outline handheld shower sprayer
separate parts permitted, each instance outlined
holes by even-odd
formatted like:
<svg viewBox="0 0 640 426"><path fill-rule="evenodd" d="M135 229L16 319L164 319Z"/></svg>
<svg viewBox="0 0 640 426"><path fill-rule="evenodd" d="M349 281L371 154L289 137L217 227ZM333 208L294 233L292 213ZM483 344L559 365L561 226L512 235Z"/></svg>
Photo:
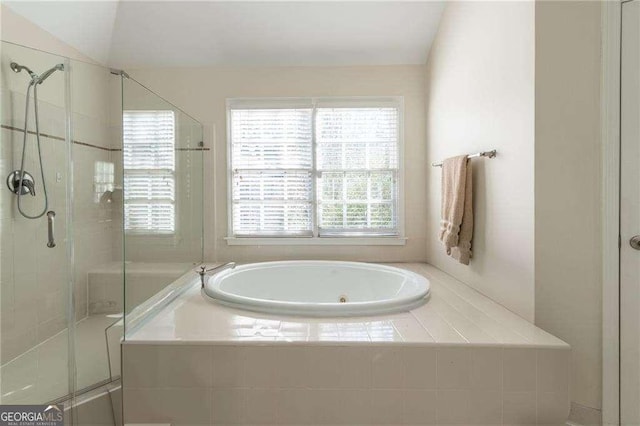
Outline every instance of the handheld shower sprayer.
<svg viewBox="0 0 640 426"><path fill-rule="evenodd" d="M17 204L18 210L22 216L28 219L37 219L47 214L49 226L49 240L48 247L55 247L55 243L53 243L53 218L56 212L48 211L48 197L43 164L40 139L37 86L41 84L56 71L64 71L64 64L58 64L39 75L34 72L28 67L11 61L10 67L15 73L19 73L24 70L29 74L31 79L27 87L26 94L22 151L20 169L14 171L8 176L7 183L10 190L17 195ZM35 197L35 178L25 170L25 163L28 131L30 94L33 89L34 114L35 118L35 131L37 151L40 168L41 182L44 198L44 206L40 212L33 215L23 212L21 200L23 195L29 194Z"/></svg>
<svg viewBox="0 0 640 426"><path fill-rule="evenodd" d="M48 70L41 74L38 78L38 84L42 84L48 77L56 71L63 71L64 69L64 65L62 64L56 64L54 67Z"/></svg>

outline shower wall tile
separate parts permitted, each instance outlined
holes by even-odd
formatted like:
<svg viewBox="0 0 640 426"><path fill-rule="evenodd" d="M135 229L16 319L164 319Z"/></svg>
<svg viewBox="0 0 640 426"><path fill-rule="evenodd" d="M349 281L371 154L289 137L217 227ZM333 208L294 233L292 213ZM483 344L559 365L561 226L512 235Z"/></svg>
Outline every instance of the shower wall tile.
<svg viewBox="0 0 640 426"><path fill-rule="evenodd" d="M1 292L3 309L0 315L2 323L2 341L0 357L3 364L58 333L66 327L66 288L68 280L65 240L66 193L67 181L66 142L45 135L51 135L64 138L65 118L64 102L54 103L40 99L38 103L40 123L42 157L48 196L47 210L56 210L56 226L57 248L46 248L47 236L46 218L31 220L22 217L17 208L17 197L6 190L1 191L2 215L2 237L3 243ZM32 134L27 134L26 141L25 169L33 175L36 181L36 197L26 196L21 198L22 209L30 214L40 213L44 206L44 189L37 152L37 138ZM1 166L3 175L20 168L24 135L21 131L3 128L1 135L2 139ZM24 125L25 94L2 89L2 125L22 129ZM32 110L29 130L35 130ZM44 96L50 100L55 99L52 92ZM59 100L63 99L63 93L60 89Z"/></svg>
<svg viewBox="0 0 640 426"><path fill-rule="evenodd" d="M56 212L56 248L46 248L47 230L46 218L31 220L21 217L17 209L16 196L8 191L0 191L2 238L0 293L1 302L2 342L0 346L0 363L5 364L65 329L67 325L67 288L70 277L66 243L67 225L68 151L63 91L59 92L57 101L50 87L38 94L43 95L38 103L43 163L49 199L48 209ZM73 147L75 269L74 273L76 312L76 319L82 319L88 315L88 271L112 260L113 255L112 206L96 204L94 186L95 162L110 161L111 152L74 143ZM111 146L112 127L98 109L89 108L96 117L77 113L72 116L74 140L104 147ZM20 167L24 132L3 127L1 131L0 170L3 176ZM36 197L27 196L21 199L24 210L33 213L42 208L44 200L35 135L27 134L27 149L24 166L36 179ZM18 129L24 128L25 94L3 88L1 92L2 111L1 124ZM32 110L29 130L35 130Z"/></svg>
<svg viewBox="0 0 640 426"><path fill-rule="evenodd" d="M89 314L110 313L118 313L124 311L124 292L122 287L123 279L122 267L120 263L113 261L107 267L95 268L88 270L87 282L88 286L87 293ZM130 268L127 272L127 292L126 297L128 310L138 305L180 277L190 265L186 264L176 264L176 270L153 271L155 270L135 271ZM144 263L137 264L145 267Z"/></svg>
<svg viewBox="0 0 640 426"><path fill-rule="evenodd" d="M43 322L38 324L38 341L43 342L61 332L67 328L67 317L66 312L64 314L53 317Z"/></svg>
<svg viewBox="0 0 640 426"><path fill-rule="evenodd" d="M0 129L0 135L2 142L0 145L0 169L2 178L5 180L9 173L15 169L13 158L14 144L13 140L15 136L15 132L2 128L4 129ZM3 189L0 193L0 202L3 207L0 211L0 219L9 219L13 218L13 204L15 195L3 187Z"/></svg>
<svg viewBox="0 0 640 426"><path fill-rule="evenodd" d="M100 194L96 194L95 177L97 162L110 162L110 153L106 150L75 144L73 153L74 157L74 240L76 256L75 269L74 273L76 309L77 319L92 314L89 299L89 276L92 270L111 262L113 257L113 247L112 242L114 229L112 223L113 208L111 204L99 200ZM98 146L108 146L106 124L102 123L97 119L93 119L80 114L74 114L74 139ZM94 313L116 313L116 309L106 310L102 309ZM113 290L122 293L121 282L119 288Z"/></svg>

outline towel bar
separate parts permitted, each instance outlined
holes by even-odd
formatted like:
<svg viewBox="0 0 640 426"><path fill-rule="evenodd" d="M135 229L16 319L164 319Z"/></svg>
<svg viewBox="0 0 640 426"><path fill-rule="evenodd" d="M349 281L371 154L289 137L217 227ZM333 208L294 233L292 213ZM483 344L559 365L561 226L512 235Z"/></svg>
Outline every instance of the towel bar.
<svg viewBox="0 0 640 426"><path fill-rule="evenodd" d="M494 158L496 156L497 152L496 150L493 150L489 151L484 151L468 155L467 158L486 157L490 158ZM442 167L443 163L444 162L436 162L431 164L434 167Z"/></svg>

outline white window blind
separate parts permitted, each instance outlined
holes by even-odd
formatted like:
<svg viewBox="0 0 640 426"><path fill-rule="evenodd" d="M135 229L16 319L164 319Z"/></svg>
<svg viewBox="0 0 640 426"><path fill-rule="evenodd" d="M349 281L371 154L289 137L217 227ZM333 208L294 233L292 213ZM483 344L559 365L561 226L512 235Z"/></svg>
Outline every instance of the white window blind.
<svg viewBox="0 0 640 426"><path fill-rule="evenodd" d="M398 108L360 107L358 108L318 108L316 115L316 135L318 174L319 178L318 189L319 234L324 235L333 234L338 235L355 234L397 235L397 208L398 140Z"/></svg>
<svg viewBox="0 0 640 426"><path fill-rule="evenodd" d="M270 108L268 100L248 101L244 100L237 105L231 102L229 108L231 179L230 195L232 200L230 230L234 237L295 236L386 236L399 235L398 227L399 119L400 109L396 102L370 102L360 99L347 105L329 100L319 103L312 99L299 101L309 107L285 107L276 99Z"/></svg>
<svg viewBox="0 0 640 426"><path fill-rule="evenodd" d="M232 181L233 223L234 234L238 236L257 235L308 236L312 234L312 108L276 108L274 109L232 109L230 118L233 173Z"/></svg>
<svg viewBox="0 0 640 426"><path fill-rule="evenodd" d="M158 235L175 234L175 121L174 112L170 110L146 111L137 110L123 112L124 189L124 214L125 230L130 233Z"/></svg>

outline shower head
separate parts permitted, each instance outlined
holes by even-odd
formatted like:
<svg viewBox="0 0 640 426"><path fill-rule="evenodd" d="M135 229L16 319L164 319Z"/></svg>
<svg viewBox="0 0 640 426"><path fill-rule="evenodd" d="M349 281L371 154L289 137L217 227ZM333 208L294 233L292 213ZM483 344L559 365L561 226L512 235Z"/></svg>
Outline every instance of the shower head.
<svg viewBox="0 0 640 426"><path fill-rule="evenodd" d="M15 62L11 62L10 66L13 71L19 74L22 70L26 70L28 72L32 79L36 78L37 76L33 71L26 66L21 65Z"/></svg>
<svg viewBox="0 0 640 426"><path fill-rule="evenodd" d="M38 77L37 78L37 83L40 84L56 71L60 71L64 70L64 68L63 64L57 64L52 68L46 71Z"/></svg>
<svg viewBox="0 0 640 426"><path fill-rule="evenodd" d="M64 70L64 64L58 64L41 74L40 76L35 73L29 68L27 66L21 65L15 62L11 62L10 67L14 72L18 73L24 70L28 72L31 78L31 84L40 84L44 82L48 77L56 71L60 70L60 71Z"/></svg>

